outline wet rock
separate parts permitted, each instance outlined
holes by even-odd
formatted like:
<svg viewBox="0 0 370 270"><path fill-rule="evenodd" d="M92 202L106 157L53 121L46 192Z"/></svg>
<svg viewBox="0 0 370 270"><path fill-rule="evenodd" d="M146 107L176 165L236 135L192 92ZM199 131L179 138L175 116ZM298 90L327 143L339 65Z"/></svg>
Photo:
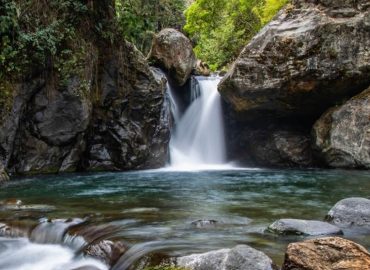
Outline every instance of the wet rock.
<svg viewBox="0 0 370 270"><path fill-rule="evenodd" d="M191 226L197 228L213 228L217 226L218 222L219 221L213 220L199 220L191 222Z"/></svg>
<svg viewBox="0 0 370 270"><path fill-rule="evenodd" d="M274 269L272 263L271 259L261 252L245 245L239 245L231 249L223 249L209 252L201 254L197 254L181 257L177 259L177 264L178 266L193 270L269 270Z"/></svg>
<svg viewBox="0 0 370 270"><path fill-rule="evenodd" d="M121 242L115 242L107 240L103 240L98 243L93 245L89 245L84 251L84 255L90 256L103 262L107 265L113 266L125 252L128 248Z"/></svg>
<svg viewBox="0 0 370 270"><path fill-rule="evenodd" d="M331 106L366 89L370 84L370 55L368 51L370 44L370 26L368 4L368 0L349 1L345 0L329 1L295 0L282 11L245 47L232 67L219 86L219 91L223 97L243 119L293 117L297 119L301 117L315 119Z"/></svg>
<svg viewBox="0 0 370 270"><path fill-rule="evenodd" d="M349 100L341 106L329 109L314 125L313 130L314 146L317 154L323 162L329 166L337 168L361 168L370 169L370 87L367 90Z"/></svg>
<svg viewBox="0 0 370 270"><path fill-rule="evenodd" d="M370 255L365 248L351 241L336 237L329 238L326 238L311 240L303 242L290 244L287 249L284 264L281 270L366 270L370 269Z"/></svg>
<svg viewBox="0 0 370 270"><path fill-rule="evenodd" d="M329 223L320 221L310 220L286 219L282 219L275 222L269 226L267 230L274 233L285 235L300 235L313 236L334 235L338 235L342 234L341 229Z"/></svg>
<svg viewBox="0 0 370 270"><path fill-rule="evenodd" d="M0 223L0 236L3 237L28 237L29 233L29 228L25 227L9 225L8 224Z"/></svg>
<svg viewBox="0 0 370 270"><path fill-rule="evenodd" d="M365 198L348 198L338 202L328 213L326 219L336 225L343 228L356 227L364 227L370 230L370 200Z"/></svg>
<svg viewBox="0 0 370 270"><path fill-rule="evenodd" d="M196 60L190 40L183 34L177 30L168 28L161 31L154 37L151 50L149 54L148 58L155 63L169 72L171 77L175 79L179 86L183 86L190 77L191 73L196 66Z"/></svg>

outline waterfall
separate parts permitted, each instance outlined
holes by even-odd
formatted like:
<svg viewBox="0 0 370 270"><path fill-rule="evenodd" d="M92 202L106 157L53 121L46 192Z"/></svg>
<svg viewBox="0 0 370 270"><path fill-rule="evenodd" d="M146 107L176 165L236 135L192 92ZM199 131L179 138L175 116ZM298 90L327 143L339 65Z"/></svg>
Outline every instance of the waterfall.
<svg viewBox="0 0 370 270"><path fill-rule="evenodd" d="M221 98L217 90L217 86L221 79L220 77L195 77L191 88L191 104L182 116L175 115L175 129L172 135L170 145L170 164L172 168L184 168L193 169L211 167L216 167L226 163L224 132L222 113ZM171 102L176 109L178 106L173 94L171 94Z"/></svg>

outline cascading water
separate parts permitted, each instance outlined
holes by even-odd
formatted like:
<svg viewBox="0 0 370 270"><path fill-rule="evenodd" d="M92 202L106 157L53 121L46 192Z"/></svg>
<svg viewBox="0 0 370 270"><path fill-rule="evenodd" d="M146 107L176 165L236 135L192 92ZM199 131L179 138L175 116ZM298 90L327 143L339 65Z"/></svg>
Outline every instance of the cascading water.
<svg viewBox="0 0 370 270"><path fill-rule="evenodd" d="M217 90L217 86L221 79L220 77L195 77L191 92L191 103L189 107L181 117L174 115L175 122L179 118L173 133L170 144L170 164L172 168L181 169L192 169L218 167L226 163L225 152L224 130L222 116L221 98ZM171 101L174 108L178 107L176 100L172 98Z"/></svg>
<svg viewBox="0 0 370 270"><path fill-rule="evenodd" d="M43 221L31 231L29 238L25 237L19 237L11 232L11 228L2 230L0 235L0 269L13 270L40 270L67 270L86 269L107 270L108 266L99 261L76 254L79 249L86 244L83 238L68 235L67 230L75 225L79 224L82 220L75 219L69 222L62 220L57 220L53 222ZM5 236L11 235L13 238L2 237L5 232ZM24 233L19 234L24 236Z"/></svg>

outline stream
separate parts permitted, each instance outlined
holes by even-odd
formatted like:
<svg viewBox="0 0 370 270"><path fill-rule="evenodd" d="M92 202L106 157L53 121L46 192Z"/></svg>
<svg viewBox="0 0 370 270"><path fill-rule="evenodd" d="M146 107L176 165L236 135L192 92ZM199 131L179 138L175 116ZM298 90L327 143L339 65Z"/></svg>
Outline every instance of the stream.
<svg viewBox="0 0 370 270"><path fill-rule="evenodd" d="M72 218L89 219L89 225L115 227L114 233L106 238L120 240L133 246L138 245L142 256L151 251L165 250L167 256L176 256L234 246L238 244L247 244L266 253L278 264L282 264L285 248L289 242L303 239L299 237L279 237L265 232L266 227L275 220L282 218L291 218L323 220L330 208L339 200L349 197L367 197L370 186L370 175L367 171L315 170L300 171L292 170L236 169L232 170L190 171L159 170L118 173L75 174L55 176L39 176L15 179L0 190L0 200L7 201L22 200L21 206L3 204L0 213L0 222L26 227L46 219L63 218L68 219ZM0 269L75 269L75 265L94 265L99 269L107 269L98 262L71 255L76 248L72 244L55 242L55 231L45 235L45 230L40 230L42 244L23 238L0 238ZM354 240L370 249L370 237L350 232L345 232L345 237ZM216 222L199 222L199 220Z"/></svg>

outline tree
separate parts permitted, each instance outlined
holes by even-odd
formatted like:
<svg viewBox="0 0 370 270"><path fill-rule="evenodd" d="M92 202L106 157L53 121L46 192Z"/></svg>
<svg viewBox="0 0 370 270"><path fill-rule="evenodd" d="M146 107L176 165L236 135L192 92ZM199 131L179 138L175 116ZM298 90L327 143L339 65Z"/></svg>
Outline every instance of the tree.
<svg viewBox="0 0 370 270"><path fill-rule="evenodd" d="M185 22L183 12L185 8L185 0L116 0L116 8L119 26L125 38L136 45L138 49L145 53L149 51L153 34L167 27L175 28L181 30Z"/></svg>
<svg viewBox="0 0 370 270"><path fill-rule="evenodd" d="M185 12L187 23L183 29L188 33L195 43L195 52L197 57L208 63L213 70L219 69L223 67L234 60L248 41L256 34L265 23L269 21L272 17L288 0L195 0L188 8Z"/></svg>

